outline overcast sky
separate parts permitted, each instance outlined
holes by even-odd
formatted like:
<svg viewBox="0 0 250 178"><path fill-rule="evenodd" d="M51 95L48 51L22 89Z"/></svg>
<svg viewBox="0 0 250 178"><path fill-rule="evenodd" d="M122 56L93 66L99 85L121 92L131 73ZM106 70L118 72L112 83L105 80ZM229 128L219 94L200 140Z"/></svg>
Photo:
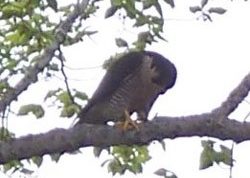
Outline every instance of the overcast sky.
<svg viewBox="0 0 250 178"><path fill-rule="evenodd" d="M178 116L208 112L215 107L219 106L221 102L225 100L229 93L241 80L250 70L250 28L249 24L250 10L250 3L242 1L238 2L224 1L212 1L213 4L220 5L228 9L227 13L223 15L213 15L213 23L196 20L197 16L189 12L188 8L191 2L176 1L176 8L172 10L169 8L166 13L165 31L164 36L169 42L161 41L146 49L156 51L170 59L176 65L178 72L178 76L176 86L157 100L150 114L152 116L158 113L158 115ZM144 167L144 173L140 175L135 175L128 173L123 177L138 177L149 178L158 177L152 173L162 167L170 170L176 173L179 178L194 177L204 178L217 177L224 178L228 177L229 173L228 167L224 165L216 166L203 171L198 171L199 163L199 158L201 150L200 142L200 138L195 137L193 138L183 138L172 140L166 139L166 151L164 152L159 144L151 144L150 151L152 158ZM123 24L116 18L103 21L103 11L95 19L92 24L91 29L97 29L101 31L90 39L86 38L84 42L63 50L67 59L67 65L74 68L99 66L111 55L120 50L114 45L114 38L121 36L127 39L133 38L136 34L132 29ZM50 162L48 156L45 156L45 161L41 168L37 169L33 177L42 178L67 178L71 176L75 178L88 177L111 177L106 168L100 167L100 163L109 157L105 154L99 159L94 158L91 148L84 148L82 154L76 155L64 155L58 164ZM15 131L17 136L24 135L30 133L37 133L46 131L55 127L68 127L72 121L58 118L58 111L49 108L50 113L45 118L38 121L30 117L23 118L20 122L20 118L10 119L9 127ZM101 79L104 73L100 66L93 69L89 69L73 71L68 71L69 78L78 80L71 80L70 85L77 87L91 95ZM249 178L250 148L250 144L245 142L236 146L234 151L236 163L233 172L233 177ZM249 104L243 102L238 111L232 115L232 118L242 120L250 110ZM35 90L44 97L45 95L44 86L52 86L44 80L41 84L30 87L29 91ZM21 100L25 98L24 102L41 102L41 97L29 97L31 93L27 92L20 97ZM225 143L230 146L230 140Z"/></svg>

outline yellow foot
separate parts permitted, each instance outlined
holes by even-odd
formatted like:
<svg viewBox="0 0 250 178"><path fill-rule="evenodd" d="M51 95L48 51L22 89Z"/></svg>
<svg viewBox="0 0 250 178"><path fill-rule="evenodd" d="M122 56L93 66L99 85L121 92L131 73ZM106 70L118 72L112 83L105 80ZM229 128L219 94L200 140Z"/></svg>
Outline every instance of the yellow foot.
<svg viewBox="0 0 250 178"><path fill-rule="evenodd" d="M126 109L124 112L125 121L123 122L118 122L116 125L124 131L126 131L126 130L134 128L138 131L139 131L139 128L137 123L135 123L137 122L131 119L128 111Z"/></svg>

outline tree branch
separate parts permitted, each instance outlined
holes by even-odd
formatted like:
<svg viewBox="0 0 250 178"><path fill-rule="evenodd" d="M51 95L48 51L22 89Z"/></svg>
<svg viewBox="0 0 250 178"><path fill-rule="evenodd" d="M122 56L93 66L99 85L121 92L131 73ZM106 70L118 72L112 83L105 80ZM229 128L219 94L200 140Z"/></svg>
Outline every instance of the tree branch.
<svg viewBox="0 0 250 178"><path fill-rule="evenodd" d="M228 116L238 107L238 106L244 99L248 94L250 89L250 73L247 75L246 75L239 85L231 92L227 99L223 102L222 102L221 106L213 110L212 112L218 116L223 116L221 117Z"/></svg>
<svg viewBox="0 0 250 178"><path fill-rule="evenodd" d="M41 55L37 57L37 63L29 69L24 77L11 89L2 97L1 96L0 105L0 112L3 112L6 108L12 101L16 100L19 95L24 91L33 83L37 81L37 77L39 73L43 71L43 70L49 63L54 55L54 53L59 47L63 42L66 35L68 31L70 31L72 25L77 18L83 13L86 8L88 4L88 0L83 0L82 2L76 5L75 6L74 10L68 15L66 19L59 24L56 30L55 36L55 40L47 47Z"/></svg>
<svg viewBox="0 0 250 178"><path fill-rule="evenodd" d="M29 158L33 156L42 156L45 154L71 152L80 148L83 147L93 146L104 147L123 144L130 145L136 144L138 145L147 144L154 140L161 140L165 138L173 139L178 137L203 136L215 137L222 140L233 140L238 143L250 139L250 123L242 123L234 120L224 119L222 123L218 124L213 121L213 114L201 114L203 115L198 115L183 117L158 117L151 121L140 125L139 131L133 130L124 132L117 128L105 125L98 125L82 124L70 129L56 129L44 134L34 135L30 135L5 142L0 143L0 164L6 163L12 160L19 160Z"/></svg>
<svg viewBox="0 0 250 178"><path fill-rule="evenodd" d="M42 156L45 154L71 152L82 147L93 146L104 147L123 144L130 145L136 144L138 145L147 144L154 140L161 140L165 138L173 139L178 137L205 136L214 137L223 140L232 140L238 143L243 141L250 140L250 123L241 122L234 120L228 119L228 115L232 112L247 95L250 89L250 74L248 74L236 88L232 91L227 100L223 102L221 106L213 110L212 112L199 115L195 115L182 117L155 117L153 121L140 124L139 131L135 130L131 130L125 132L111 126L105 125L80 124L70 129L55 129L47 133L35 135L30 135L0 143L0 164L6 163L15 159L19 160L29 158L33 156ZM218 113L225 113L223 114L216 114Z"/></svg>

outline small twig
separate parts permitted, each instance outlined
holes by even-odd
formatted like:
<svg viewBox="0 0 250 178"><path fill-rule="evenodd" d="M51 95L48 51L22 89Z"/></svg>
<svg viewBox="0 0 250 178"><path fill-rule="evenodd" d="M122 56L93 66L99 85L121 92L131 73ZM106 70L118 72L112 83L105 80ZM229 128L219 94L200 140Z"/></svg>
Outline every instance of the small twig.
<svg viewBox="0 0 250 178"><path fill-rule="evenodd" d="M244 116L243 122L246 122L247 119L250 115L250 110L245 117ZM250 105L250 102L248 100L244 99L243 101L244 101L248 104Z"/></svg>
<svg viewBox="0 0 250 178"><path fill-rule="evenodd" d="M87 70L98 69L102 68L102 65L93 66L89 67L84 67L76 68L65 65L65 69L66 68L70 70Z"/></svg>
<svg viewBox="0 0 250 178"><path fill-rule="evenodd" d="M231 160L230 171L229 178L233 178L232 174L233 172L233 153L234 147L234 143L233 141L231 148Z"/></svg>
<svg viewBox="0 0 250 178"><path fill-rule="evenodd" d="M4 139L4 133L5 135L4 130L4 125L5 125L4 121L6 109L2 112L1 123L1 127L2 125L1 129L2 127L1 131L0 135L1 133L0 140Z"/></svg>
<svg viewBox="0 0 250 178"><path fill-rule="evenodd" d="M74 104L75 103L74 101L74 97L72 95L69 85L67 76L64 69L65 65L64 64L65 58L62 52L60 47L58 48L59 54L58 59L60 60L61 64L61 71L64 78L64 80L68 94L72 103Z"/></svg>
<svg viewBox="0 0 250 178"><path fill-rule="evenodd" d="M249 111L245 117L244 116L243 122L246 122L247 118L250 116L250 112Z"/></svg>
<svg viewBox="0 0 250 178"><path fill-rule="evenodd" d="M3 139L4 139L4 138L7 134L7 130L4 128L8 128L8 121L7 117L8 119L8 115L10 112L10 108L9 106L7 107L6 108L2 113L1 118L1 126L2 124L1 129L2 127L1 131L0 140Z"/></svg>
<svg viewBox="0 0 250 178"><path fill-rule="evenodd" d="M71 78L68 77L68 81L82 82L85 81L83 82L89 81L93 81L97 78L94 76L92 77L83 79ZM54 74L50 75L57 79L61 81L63 81L65 80L61 77Z"/></svg>

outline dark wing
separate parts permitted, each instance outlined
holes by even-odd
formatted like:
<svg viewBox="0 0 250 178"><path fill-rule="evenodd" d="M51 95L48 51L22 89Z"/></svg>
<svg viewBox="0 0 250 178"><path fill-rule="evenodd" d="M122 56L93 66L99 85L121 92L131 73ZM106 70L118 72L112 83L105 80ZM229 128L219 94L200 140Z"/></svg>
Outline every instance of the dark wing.
<svg viewBox="0 0 250 178"><path fill-rule="evenodd" d="M105 100L111 97L114 92L119 88L122 83L123 80L130 74L134 72L139 68L142 63L143 57L144 56L143 52L131 52L127 54L126 54L116 61L111 66L108 70L92 97L87 104L83 109L80 114L80 117L89 110L92 106Z"/></svg>

